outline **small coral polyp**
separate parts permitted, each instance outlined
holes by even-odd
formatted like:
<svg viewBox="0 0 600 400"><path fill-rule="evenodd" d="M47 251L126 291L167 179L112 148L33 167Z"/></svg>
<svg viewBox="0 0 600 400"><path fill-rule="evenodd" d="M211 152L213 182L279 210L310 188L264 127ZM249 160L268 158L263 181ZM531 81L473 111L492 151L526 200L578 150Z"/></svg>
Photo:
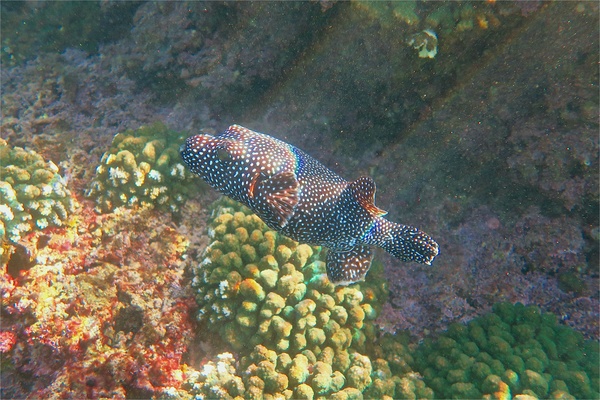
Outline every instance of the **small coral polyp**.
<svg viewBox="0 0 600 400"><path fill-rule="evenodd" d="M193 177L179 161L178 148L185 138L178 133L170 130L159 122L146 127L142 127L135 131L130 130L116 135L109 151L104 154L100 164L96 169L96 175L88 191L88 196L96 199L96 211L103 213L109 213L120 207L131 208L138 206L147 207L158 207L175 213L188 196L190 188L194 190L195 185L189 185Z"/></svg>
<svg viewBox="0 0 600 400"><path fill-rule="evenodd" d="M75 202L66 186L64 178L58 174L58 167L50 161L45 161L37 152L17 147L10 147L5 140L0 139L0 237L16 244L22 236L34 230L42 230L48 227L60 227L66 223L69 215L73 210Z"/></svg>

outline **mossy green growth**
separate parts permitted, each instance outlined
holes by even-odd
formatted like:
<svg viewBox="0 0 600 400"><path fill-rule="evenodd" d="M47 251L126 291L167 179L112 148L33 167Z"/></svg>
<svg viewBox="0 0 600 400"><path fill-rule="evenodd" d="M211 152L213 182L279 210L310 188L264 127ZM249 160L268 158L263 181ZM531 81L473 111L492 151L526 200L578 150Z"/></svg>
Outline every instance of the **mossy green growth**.
<svg viewBox="0 0 600 400"><path fill-rule="evenodd" d="M16 147L10 147L5 140L0 139L0 238L15 243L19 241L22 236L34 230L42 230L48 227L60 227L66 223L69 215L74 209L75 201L67 187L64 178L58 173L59 169L53 162L44 160L42 156L34 151Z"/></svg>
<svg viewBox="0 0 600 400"><path fill-rule="evenodd" d="M327 279L323 254L320 248L297 243L271 230L247 208L228 198L222 198L211 206L211 216L209 222L209 244L203 256L203 260L193 271L194 278L192 282L199 308L198 318L212 331L218 334L231 349L239 355L238 374L243 380L246 397L265 398L273 397L328 398L337 393L353 394L367 392L375 383L377 390L372 394L393 396L396 387L386 363L374 366L366 353L368 345L376 340L376 331L372 321L385 302L386 286L379 271L370 272L365 282L348 286L334 286ZM204 389L206 380L201 375L197 383ZM201 391L207 398L212 395L208 389Z"/></svg>
<svg viewBox="0 0 600 400"><path fill-rule="evenodd" d="M420 20L420 16L416 13L417 1L412 0L388 3L386 2L376 2L360 0L352 3L356 11L367 15L377 20L378 22L389 26L393 24L400 25L405 24L409 26L414 26L419 24Z"/></svg>
<svg viewBox="0 0 600 400"><path fill-rule="evenodd" d="M454 324L436 340L427 339L414 351L411 366L422 374L426 384L433 388L436 397L447 398L510 398L517 395L526 395L541 398L599 398L599 342L584 341L583 335L569 327L557 323L557 319L552 313L541 313L538 307L498 302L493 308L493 312L470 321L467 325Z"/></svg>
<svg viewBox="0 0 600 400"><path fill-rule="evenodd" d="M100 164L96 169L96 174L86 195L95 199L98 213L109 213L120 207L132 208L137 206L156 207L170 211L177 212L182 203L198 188L197 180L180 161L179 146L185 141L185 135L168 129L161 122L142 127L135 131L129 130L115 136L110 148L103 156Z"/></svg>

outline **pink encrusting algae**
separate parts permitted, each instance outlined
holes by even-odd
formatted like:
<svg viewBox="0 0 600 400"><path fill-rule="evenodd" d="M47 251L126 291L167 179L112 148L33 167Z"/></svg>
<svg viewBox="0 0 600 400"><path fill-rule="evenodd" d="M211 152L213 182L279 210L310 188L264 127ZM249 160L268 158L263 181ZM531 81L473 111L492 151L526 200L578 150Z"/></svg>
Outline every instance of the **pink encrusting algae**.
<svg viewBox="0 0 600 400"><path fill-rule="evenodd" d="M161 222L153 210L124 211L100 217L93 212L91 202L84 200L72 224L65 228L33 233L27 236L22 243L30 258L29 268L19 270L10 262L3 267L1 276L2 296L2 331L0 335L3 358L11 361L12 367L3 366L3 374L13 375L6 380L16 385L4 391L16 397L46 397L58 394L71 398L124 397L147 397L164 387L178 386L182 379L182 357L193 334L193 324L189 314L195 303L183 281L184 266L182 256L188 245L187 239Z"/></svg>

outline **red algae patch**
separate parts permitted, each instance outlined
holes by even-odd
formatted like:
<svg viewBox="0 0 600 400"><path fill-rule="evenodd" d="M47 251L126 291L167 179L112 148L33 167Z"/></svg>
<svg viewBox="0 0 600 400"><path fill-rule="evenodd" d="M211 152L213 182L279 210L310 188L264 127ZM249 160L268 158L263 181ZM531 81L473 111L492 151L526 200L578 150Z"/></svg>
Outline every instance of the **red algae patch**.
<svg viewBox="0 0 600 400"><path fill-rule="evenodd" d="M8 273L5 264L0 271L0 287L2 291L2 331L0 335L0 353L12 364L2 372L9 374L7 392L16 397L32 396L42 398L61 396L76 398L103 397L117 398L148 397L169 387L178 387L182 379L182 358L193 335L190 311L195 303L185 287L183 254L189 245L188 240L165 222L166 218L152 210L137 209L99 216L92 211L90 202L84 201L74 220L66 227L49 232L29 234L21 243L32 253L33 267L19 272L18 281Z"/></svg>

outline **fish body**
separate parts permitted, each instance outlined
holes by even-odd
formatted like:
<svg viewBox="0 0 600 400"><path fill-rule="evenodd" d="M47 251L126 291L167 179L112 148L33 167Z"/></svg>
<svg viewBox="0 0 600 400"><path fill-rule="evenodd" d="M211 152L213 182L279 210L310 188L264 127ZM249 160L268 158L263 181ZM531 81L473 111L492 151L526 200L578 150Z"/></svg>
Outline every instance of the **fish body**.
<svg viewBox="0 0 600 400"><path fill-rule="evenodd" d="M256 132L237 125L232 125L224 132L216 136L200 135L189 137L181 148L181 156L191 170L220 192L246 205L262 219L269 227L297 241L329 248L327 259L327 274L332 283L342 285L353 283L364 279L370 266L373 254L370 246L378 246L404 261L414 261L430 265L439 250L436 242L429 236L416 228L391 222L382 217L387 213L374 205L375 184L371 177L362 177L352 182L347 181L298 148L268 135Z"/></svg>

